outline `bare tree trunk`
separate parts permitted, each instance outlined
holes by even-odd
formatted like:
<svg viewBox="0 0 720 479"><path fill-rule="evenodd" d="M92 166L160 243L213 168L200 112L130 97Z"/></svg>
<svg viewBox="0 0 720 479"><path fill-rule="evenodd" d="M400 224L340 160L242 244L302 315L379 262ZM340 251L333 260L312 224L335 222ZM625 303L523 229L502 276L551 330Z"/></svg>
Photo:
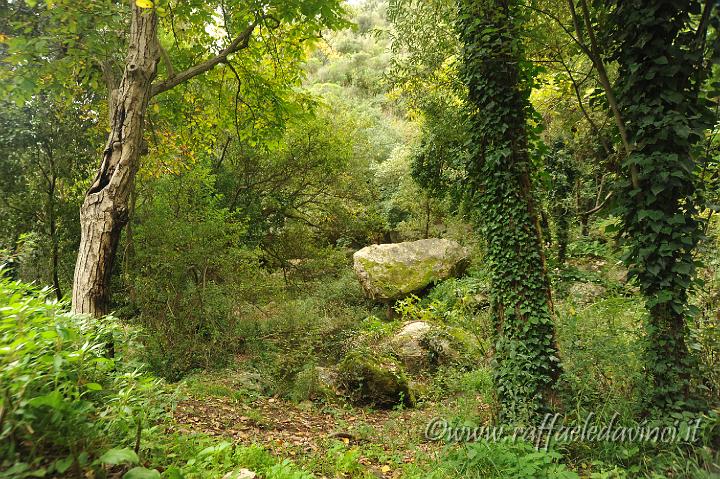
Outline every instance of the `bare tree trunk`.
<svg viewBox="0 0 720 479"><path fill-rule="evenodd" d="M74 312L100 316L107 314L109 305L111 271L122 229L128 220L128 199L132 189L143 144L144 119L148 103L152 95L152 83L156 75L156 68L159 57L159 48L157 38L157 18L153 9L141 9L133 5L132 19L128 53L122 78L116 91L110 91L111 129L98 173L86 196L80 211L81 229L81 238L74 276L72 307Z"/></svg>
<svg viewBox="0 0 720 479"><path fill-rule="evenodd" d="M56 296L58 300L62 300L63 296L60 286L59 279L59 241L57 229L57 223L55 213L55 186L56 180L54 176L53 177L48 194L49 198L49 231L52 245L51 258L51 263L52 281Z"/></svg>
<svg viewBox="0 0 720 479"><path fill-rule="evenodd" d="M122 230L129 218L128 205L143 145L144 117L151 98L212 69L219 64L228 62L228 56L248 47L253 31L265 17L260 14L219 53L179 73L175 72L166 53L165 61L169 76L153 85L163 50L157 38L157 18L154 8L142 9L133 4L129 47L122 79L116 88L109 63L102 63L101 68L108 84L109 93L110 132L98 173L86 196L80 211L81 239L74 275L72 306L73 312L101 316L106 314L109 308L111 271Z"/></svg>
<svg viewBox="0 0 720 479"><path fill-rule="evenodd" d="M424 238L427 239L429 238L429 234L431 217L431 205L430 200L431 202L429 195L425 194L426 206L425 204L426 208L425 214L426 213L424 233Z"/></svg>

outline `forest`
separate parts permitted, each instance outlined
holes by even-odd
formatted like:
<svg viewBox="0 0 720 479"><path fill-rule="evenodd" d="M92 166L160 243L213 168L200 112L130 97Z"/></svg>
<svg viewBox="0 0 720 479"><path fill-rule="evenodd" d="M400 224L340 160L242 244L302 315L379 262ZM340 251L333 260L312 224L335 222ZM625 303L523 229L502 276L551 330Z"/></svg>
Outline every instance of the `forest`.
<svg viewBox="0 0 720 479"><path fill-rule="evenodd" d="M720 91L720 0L0 0L0 478L139 479L425 479L720 478Z"/></svg>

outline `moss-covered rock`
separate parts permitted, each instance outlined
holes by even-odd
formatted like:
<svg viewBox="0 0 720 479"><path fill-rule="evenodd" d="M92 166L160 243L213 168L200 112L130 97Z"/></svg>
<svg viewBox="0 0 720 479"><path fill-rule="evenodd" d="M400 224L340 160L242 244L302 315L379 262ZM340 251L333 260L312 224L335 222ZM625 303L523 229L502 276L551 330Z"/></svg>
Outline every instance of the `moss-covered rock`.
<svg viewBox="0 0 720 479"><path fill-rule="evenodd" d="M468 332L462 328L454 327L422 321L411 321L404 324L402 328L387 342L387 348L410 372L418 372L444 365L472 363L477 361L480 357L478 341Z"/></svg>
<svg viewBox="0 0 720 479"><path fill-rule="evenodd" d="M407 378L400 364L391 358L379 356L369 351L355 351L345 357L338 367L338 384L353 404L358 405L366 405L383 408L387 408L401 404L410 406L414 404L414 397Z"/></svg>
<svg viewBox="0 0 720 479"><path fill-rule="evenodd" d="M410 242L376 245L371 245L354 253L354 270L366 294L369 298L381 301L392 301L422 290L431 284L450 277L462 275L470 261L467 251L458 243L450 240L433 238Z"/></svg>

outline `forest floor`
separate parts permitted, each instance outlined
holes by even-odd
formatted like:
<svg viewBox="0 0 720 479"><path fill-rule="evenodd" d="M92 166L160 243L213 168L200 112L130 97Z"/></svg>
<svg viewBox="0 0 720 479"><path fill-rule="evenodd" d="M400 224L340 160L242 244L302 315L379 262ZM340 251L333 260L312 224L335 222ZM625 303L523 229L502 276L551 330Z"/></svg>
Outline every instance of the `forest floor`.
<svg viewBox="0 0 720 479"><path fill-rule="evenodd" d="M198 434L247 446L258 445L278 456L287 458L307 466L338 448L354 452L352 460L377 478L393 478L402 476L397 466L426 460L436 455L441 448L440 443L430 441L425 438L425 430L429 421L439 413L437 405L428 404L414 408L397 408L388 410L352 407L346 404L326 404L308 401L296 402L276 397L250 396L233 392L231 377L242 372L242 361L238 361L234 366L213 377L201 379L181 393L185 396L177 402L167 433Z"/></svg>

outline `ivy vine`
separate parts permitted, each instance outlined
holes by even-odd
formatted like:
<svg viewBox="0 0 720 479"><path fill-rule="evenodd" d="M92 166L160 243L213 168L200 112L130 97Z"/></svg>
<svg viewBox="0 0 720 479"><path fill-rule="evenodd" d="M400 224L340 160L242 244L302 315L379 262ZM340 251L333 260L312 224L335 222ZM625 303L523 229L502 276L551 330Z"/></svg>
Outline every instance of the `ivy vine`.
<svg viewBox="0 0 720 479"><path fill-rule="evenodd" d="M457 28L464 47L462 75L468 90L469 120L468 160L465 170L467 200L476 211L487 246L487 262L492 281L494 322L497 336L495 346L495 377L504 418L511 421L523 421L548 409L553 399L552 389L561 369L555 339L552 302L546 270L540 229L531 186L531 157L527 147L535 134L526 122L535 115L529 101L535 70L531 63L525 60L518 27L522 20L517 1L511 0L460 0Z"/></svg>
<svg viewBox="0 0 720 479"><path fill-rule="evenodd" d="M698 29L694 26L705 2L691 0L663 1L628 0L616 2L613 19L611 59L618 61L619 69L615 88L632 147L631 154L624 159L625 172L636 167L639 183L634 187L629 180L624 183L619 201L624 226L622 232L629 249L625 259L631 275L636 278L646 298L649 317L647 324L647 364L655 384L651 398L652 406L665 410L669 408L686 408L692 382L692 366L686 341L688 320L694 314L688 303L688 294L694 283L696 265L693 253L703 234L698 216L697 167L695 149L712 119L709 101L700 94L710 66L703 23L712 19L712 12L707 10L708 18L701 16Z"/></svg>

